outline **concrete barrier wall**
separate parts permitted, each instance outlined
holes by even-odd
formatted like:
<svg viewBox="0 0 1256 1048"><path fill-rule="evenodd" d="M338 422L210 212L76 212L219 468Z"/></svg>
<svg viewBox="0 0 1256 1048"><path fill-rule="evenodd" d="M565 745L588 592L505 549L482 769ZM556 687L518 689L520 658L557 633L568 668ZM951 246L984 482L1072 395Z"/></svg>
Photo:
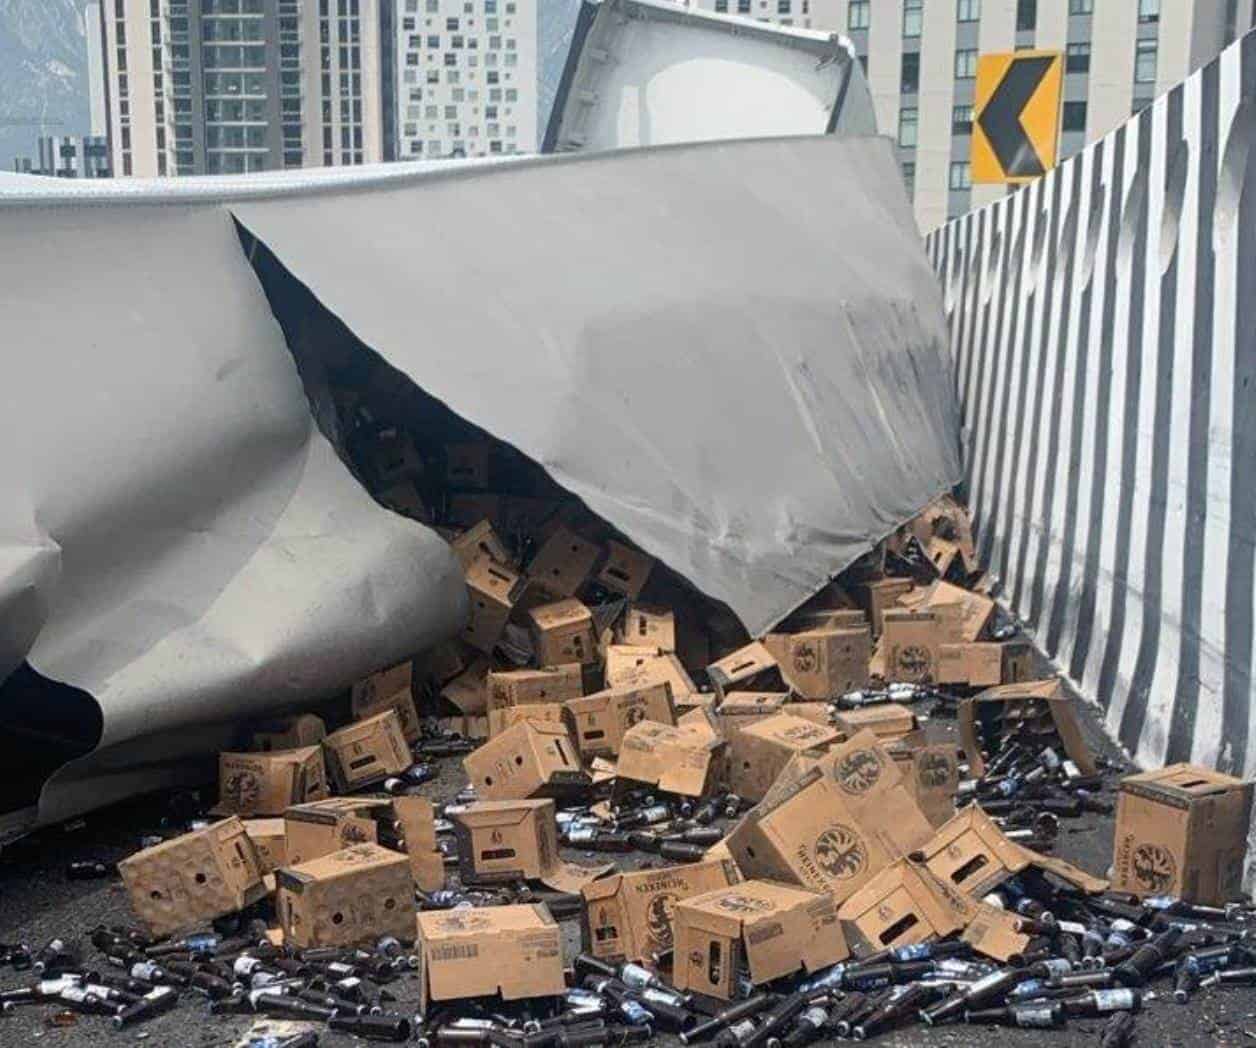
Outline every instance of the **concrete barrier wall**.
<svg viewBox="0 0 1256 1048"><path fill-rule="evenodd" d="M1109 728L1145 765L1189 759L1240 774L1256 769L1256 718L1253 714L1253 596L1256 505L1256 34L1249 35L1129 122L1021 191L944 226L928 238L928 252L943 285L964 422L965 488L976 518L981 555L999 581L1001 596L1085 696L1100 705Z"/></svg>

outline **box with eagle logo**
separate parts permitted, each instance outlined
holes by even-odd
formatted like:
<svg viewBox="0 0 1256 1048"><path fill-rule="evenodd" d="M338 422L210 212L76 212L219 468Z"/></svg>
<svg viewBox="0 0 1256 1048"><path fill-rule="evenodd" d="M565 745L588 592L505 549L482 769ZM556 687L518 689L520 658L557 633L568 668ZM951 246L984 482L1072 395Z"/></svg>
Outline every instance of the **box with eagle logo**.
<svg viewBox="0 0 1256 1048"><path fill-rule="evenodd" d="M507 1000L560 995L565 989L561 930L543 904L419 912L417 919L416 954L419 960L420 1011L425 1013L432 1002L494 996Z"/></svg>
<svg viewBox="0 0 1256 1048"><path fill-rule="evenodd" d="M1219 906L1240 898L1247 837L1253 800L1253 784L1203 767L1177 763L1159 770L1128 776L1120 783L1114 840L1113 888L1141 895L1171 895L1199 905Z"/></svg>
<svg viewBox="0 0 1256 1048"><path fill-rule="evenodd" d="M898 766L904 782L931 825L940 827L955 814L954 796L958 785L958 761L956 745L949 743L928 744L924 731L916 731L886 742L887 751Z"/></svg>
<svg viewBox="0 0 1256 1048"><path fill-rule="evenodd" d="M839 903L889 864L916 849L935 832L909 792L895 763L869 732L862 732L816 759L803 756L792 760L764 799L725 838L730 851L743 875L776 880L831 893Z"/></svg>
<svg viewBox="0 0 1256 1048"><path fill-rule="evenodd" d="M585 951L607 961L648 961L655 954L672 947L674 911L678 903L694 896L739 883L740 876L731 859L620 873L584 885L581 889L584 901L582 928Z"/></svg>
<svg viewBox="0 0 1256 1048"><path fill-rule="evenodd" d="M842 735L833 728L790 714L787 707L782 712L749 725L731 735L728 748L727 780L729 788L743 799L756 802L762 799L781 771L796 753L812 753L818 757L825 747L840 740Z"/></svg>
<svg viewBox="0 0 1256 1048"><path fill-rule="evenodd" d="M885 609L883 616L883 628L877 652L876 667L887 681L923 683L935 681L938 670L939 646L951 639L944 634L942 621L936 610L915 610L904 608Z"/></svg>
<svg viewBox="0 0 1256 1048"><path fill-rule="evenodd" d="M798 972L814 972L849 957L833 896L762 880L750 880L683 900L675 904L673 986L729 1001L734 996L743 957L755 986Z"/></svg>
<svg viewBox="0 0 1256 1048"><path fill-rule="evenodd" d="M337 797L290 807L284 814L287 864L297 865L358 843L374 843L378 840L376 822L392 813L389 800L352 797Z"/></svg>
<svg viewBox="0 0 1256 1048"><path fill-rule="evenodd" d="M624 734L638 722L647 721L668 725L677 723L670 685L666 681L642 687L610 688L585 697L569 699L564 703L566 720L583 757L618 755Z"/></svg>
<svg viewBox="0 0 1256 1048"><path fill-rule="evenodd" d="M768 634L763 643L776 659L785 682L803 699L824 700L867 686L871 651L871 631L867 625L853 628L824 628L789 634Z"/></svg>
<svg viewBox="0 0 1256 1048"><path fill-rule="evenodd" d="M269 751L264 753L226 752L219 754L219 800L213 811L218 814L261 815L281 815L289 806L327 797L329 793L322 749L318 744L298 749Z"/></svg>
<svg viewBox="0 0 1256 1048"><path fill-rule="evenodd" d="M303 947L351 945L387 935L406 940L414 936L414 890L408 857L373 843L361 843L294 866L281 867L277 872L276 911L285 942Z"/></svg>

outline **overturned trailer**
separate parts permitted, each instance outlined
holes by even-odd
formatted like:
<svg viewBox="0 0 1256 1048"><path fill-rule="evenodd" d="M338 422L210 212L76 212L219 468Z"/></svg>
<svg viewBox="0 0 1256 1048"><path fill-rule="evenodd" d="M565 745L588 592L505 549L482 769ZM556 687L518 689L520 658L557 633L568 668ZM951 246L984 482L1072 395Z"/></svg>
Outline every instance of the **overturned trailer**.
<svg viewBox="0 0 1256 1048"><path fill-rule="evenodd" d="M318 372L300 333L332 318L442 407L490 433L756 633L771 625L959 477L958 430L941 302L885 140L822 137L710 144L513 162L400 165L362 171L91 185L9 181L0 199L7 379L0 400L0 756L6 769L0 803L6 835L203 773L197 760L229 744L241 720L334 694L357 678L458 632L467 613L461 571L440 535L373 502L337 454L337 435L320 411ZM301 296L276 296L249 263L270 257ZM764 195L760 187L788 171L790 192ZM285 302L305 300L325 312L294 317Z"/></svg>

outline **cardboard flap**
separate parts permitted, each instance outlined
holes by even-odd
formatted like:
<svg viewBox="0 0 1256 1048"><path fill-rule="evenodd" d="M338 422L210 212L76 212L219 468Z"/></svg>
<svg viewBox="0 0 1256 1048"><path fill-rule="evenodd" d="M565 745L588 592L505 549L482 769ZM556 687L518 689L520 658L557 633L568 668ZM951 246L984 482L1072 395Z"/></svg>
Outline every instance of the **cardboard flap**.
<svg viewBox="0 0 1256 1048"><path fill-rule="evenodd" d="M1031 936L1017 930L1018 922L1015 916L997 908L978 902L975 906L975 914L960 937L979 953L1005 963L1017 954L1024 954L1031 941Z"/></svg>
<svg viewBox="0 0 1256 1048"><path fill-rule="evenodd" d="M553 865L543 869L539 879L547 886L554 890L567 893L578 893L586 886L616 869L614 862L591 867L587 867L557 858Z"/></svg>
<svg viewBox="0 0 1256 1048"><path fill-rule="evenodd" d="M446 683L440 693L441 697L453 704L463 715L470 716L480 715L486 712L488 704L488 691L487 680L491 664L487 658L479 655L467 669Z"/></svg>
<svg viewBox="0 0 1256 1048"><path fill-rule="evenodd" d="M435 827L434 812L431 802L422 797L406 796L393 798L392 808L401 827L412 874L417 885L424 891L433 891L442 888L445 882L443 854L438 848Z"/></svg>

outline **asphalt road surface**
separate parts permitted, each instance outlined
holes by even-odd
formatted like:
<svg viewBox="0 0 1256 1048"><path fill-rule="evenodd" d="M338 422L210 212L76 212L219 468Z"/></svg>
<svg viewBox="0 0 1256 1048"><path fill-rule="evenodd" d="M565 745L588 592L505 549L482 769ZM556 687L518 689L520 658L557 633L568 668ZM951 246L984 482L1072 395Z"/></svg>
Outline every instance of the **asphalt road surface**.
<svg viewBox="0 0 1256 1048"><path fill-rule="evenodd" d="M68 882L64 868L72 860L101 859L114 862L137 850L139 835L157 825L165 800L154 797L95 813L75 827L47 829L0 853L0 943L27 942L37 949L53 937L84 937L97 923L132 923L126 897L118 879ZM140 1026L117 1033L103 1017L78 1016L67 1026L50 1026L51 1007L23 1007L0 1019L0 1046L43 1045L76 1048L137 1043L167 1047L233 1045L257 1020L210 1015L200 995L185 993L177 1009ZM1163 996L1147 1005L1138 1018L1136 1044L1141 1048L1173 1046L1256 1045L1256 990L1235 988L1197 994L1188 1005L1177 1005L1162 980ZM1001 1046L1098 1046L1102 1021L1072 1021L1065 1030L1028 1032L992 1027L951 1026L933 1030L913 1025L877 1039L876 1043L898 1045ZM1082 819L1063 820L1056 854L1103 876L1111 859L1112 820L1090 814ZM434 802L451 798L464 781L458 758L442 760L441 776L423 789ZM412 976L389 985L399 1000L395 1010L414 1012L419 990ZM568 961L579 949L579 921L564 921ZM28 975L0 967L0 989L24 985ZM954 737L953 722L936 716L927 727L938 738ZM1085 728L1092 745L1115 757L1089 716ZM319 1044L334 1047L364 1042L325 1030ZM638 854L619 857L623 868L638 868L658 857ZM572 849L566 857L591 862L596 858ZM675 1040L661 1036L656 1043L674 1045Z"/></svg>

